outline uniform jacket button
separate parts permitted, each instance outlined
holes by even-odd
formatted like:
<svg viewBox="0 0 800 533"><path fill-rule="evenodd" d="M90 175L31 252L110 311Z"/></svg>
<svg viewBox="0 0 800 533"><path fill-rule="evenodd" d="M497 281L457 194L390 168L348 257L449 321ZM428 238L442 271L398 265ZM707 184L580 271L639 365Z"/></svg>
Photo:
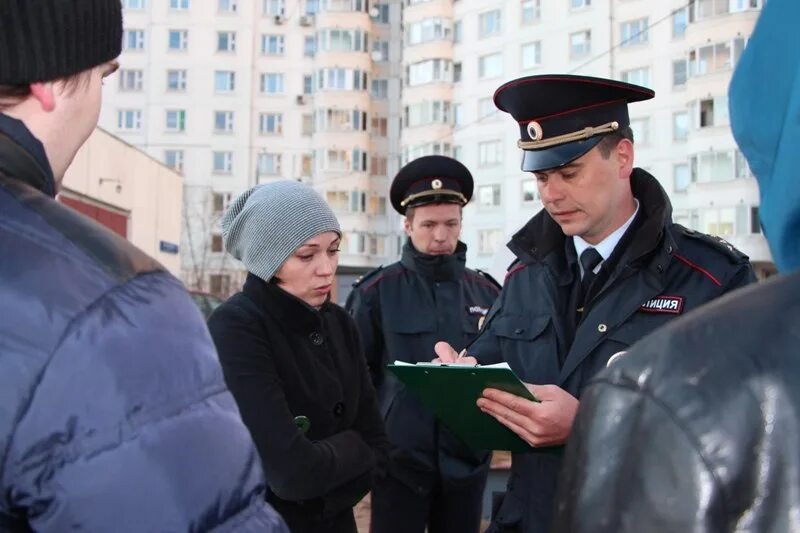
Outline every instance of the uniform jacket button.
<svg viewBox="0 0 800 533"><path fill-rule="evenodd" d="M311 341L315 346L319 346L323 344L324 340L322 335L318 332L312 332L309 336L309 337Z"/></svg>
<svg viewBox="0 0 800 533"><path fill-rule="evenodd" d="M333 412L336 416L340 416L343 414L344 410L344 406L343 402L337 402L334 407Z"/></svg>
<svg viewBox="0 0 800 533"><path fill-rule="evenodd" d="M607 325L602 323L598 325L598 331L601 333L605 333L607 330Z"/></svg>
<svg viewBox="0 0 800 533"><path fill-rule="evenodd" d="M520 328L518 328L514 330L514 334L519 335L523 333L524 331L524 329Z"/></svg>

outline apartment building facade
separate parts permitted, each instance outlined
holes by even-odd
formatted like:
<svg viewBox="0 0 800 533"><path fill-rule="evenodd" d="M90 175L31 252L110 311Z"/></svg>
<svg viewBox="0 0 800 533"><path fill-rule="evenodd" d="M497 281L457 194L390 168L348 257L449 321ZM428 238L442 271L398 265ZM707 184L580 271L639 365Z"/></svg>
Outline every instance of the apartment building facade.
<svg viewBox="0 0 800 533"><path fill-rule="evenodd" d="M365 0L124 0L123 50L119 75L104 88L105 104L99 121L105 128L183 174L185 183L181 250L182 276L187 285L224 296L238 289L246 271L224 252L218 220L231 200L250 186L278 179L296 179L315 187L337 212L344 230L339 281L340 287L348 287L353 278L373 266L391 261L398 254L400 225L387 200L388 183L399 165L401 4L393 0L369 3Z"/></svg>
<svg viewBox="0 0 800 533"><path fill-rule="evenodd" d="M496 88L504 82L527 74L564 73L609 77L654 88L656 99L631 106L631 123L635 136L637 164L656 176L672 199L675 221L700 231L719 235L747 253L762 276L775 271L758 222L758 196L756 184L731 135L727 113L727 87L734 67L756 22L763 0L522 0L404 0L404 129L402 135L404 160L429 153L452 155L470 167L476 180L475 197L465 210L463 238L469 246L469 263L501 277L512 257L504 245L512 234L541 208L534 177L519 170L521 156L515 142L519 132L507 115L497 112L491 99Z"/></svg>

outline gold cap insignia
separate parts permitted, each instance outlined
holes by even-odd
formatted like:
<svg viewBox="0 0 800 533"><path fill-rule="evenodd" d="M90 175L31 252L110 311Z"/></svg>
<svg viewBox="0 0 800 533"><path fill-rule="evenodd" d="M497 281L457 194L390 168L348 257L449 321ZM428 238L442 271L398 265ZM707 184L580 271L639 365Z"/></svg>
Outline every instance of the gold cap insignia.
<svg viewBox="0 0 800 533"><path fill-rule="evenodd" d="M441 189L443 185L442 181L439 179L436 179L432 180L431 185L432 189L437 190Z"/></svg>

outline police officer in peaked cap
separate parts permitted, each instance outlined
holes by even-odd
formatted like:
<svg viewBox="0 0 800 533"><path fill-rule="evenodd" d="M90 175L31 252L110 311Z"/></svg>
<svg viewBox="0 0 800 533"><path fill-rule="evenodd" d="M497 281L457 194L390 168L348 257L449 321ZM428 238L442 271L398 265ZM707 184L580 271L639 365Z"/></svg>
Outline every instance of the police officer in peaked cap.
<svg viewBox="0 0 800 533"><path fill-rule="evenodd" d="M502 293L463 362L485 364L506 361L540 401L534 402L495 390L486 391L477 406L508 427L530 445L528 452L513 454L511 480L502 504L493 519L490 532L548 532L561 459L584 388L593 376L623 356L630 345L661 326L727 292L755 280L747 257L719 240L673 223L669 198L657 179L634 164L634 139L630 126L629 105L655 97L653 90L609 79L555 74L525 77L503 84L494 95L495 104L519 124L523 171L535 174L543 209L513 236L508 246L517 258L508 269ZM442 361L454 361L458 348L443 342L435 346Z"/></svg>
<svg viewBox="0 0 800 533"><path fill-rule="evenodd" d="M471 199L474 184L469 169L453 158L435 155L415 159L402 168L392 182L390 196L393 207L405 217L404 226L408 238L398 262L371 272L355 284L346 304L358 326L385 420L388 434L397 451L384 478L377 481L372 493L371 532L377 533L433 533L477 533L480 525L482 495L488 472L490 452L475 452L449 431L395 378L385 370L385 365L397 359L411 363L430 361L434 356L434 343L443 339L459 351L478 334L479 327L499 293L499 285L486 274L465 267L466 245L459 240L462 223L462 207Z"/></svg>

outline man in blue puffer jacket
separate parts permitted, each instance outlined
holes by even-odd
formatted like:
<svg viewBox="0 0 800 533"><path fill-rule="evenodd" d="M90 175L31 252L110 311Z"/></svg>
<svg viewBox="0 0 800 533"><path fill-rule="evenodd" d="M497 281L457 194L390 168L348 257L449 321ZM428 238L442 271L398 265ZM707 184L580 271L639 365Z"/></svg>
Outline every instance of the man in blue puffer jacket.
<svg viewBox="0 0 800 533"><path fill-rule="evenodd" d="M133 245L53 200L60 180L76 152L95 127L99 113L102 78L114 71L121 41L122 24L119 0L4 0L0 6L0 531L244 531L287 532L282 520L263 500L264 484L256 451L223 380L217 358L202 318L179 282Z"/></svg>

